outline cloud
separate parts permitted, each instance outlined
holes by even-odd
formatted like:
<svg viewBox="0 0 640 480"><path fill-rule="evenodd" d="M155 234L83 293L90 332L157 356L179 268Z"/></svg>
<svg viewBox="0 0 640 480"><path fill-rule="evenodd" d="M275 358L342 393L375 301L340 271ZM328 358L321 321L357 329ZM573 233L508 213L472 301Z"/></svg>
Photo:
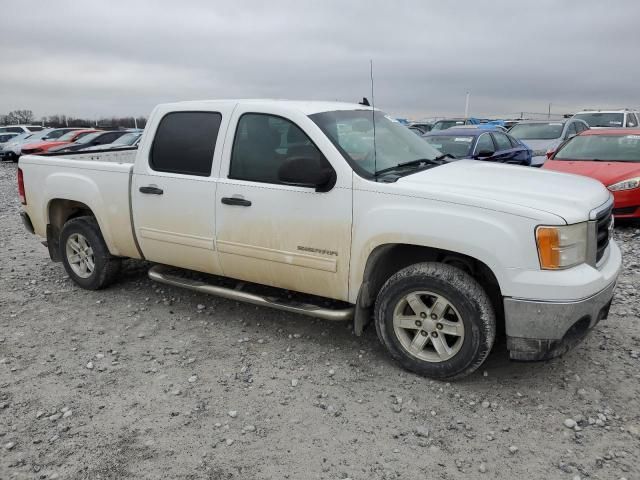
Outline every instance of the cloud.
<svg viewBox="0 0 640 480"><path fill-rule="evenodd" d="M444 2L367 0L307 2L289 0L220 2L151 0L103 2L62 0L55 2L17 2L12 6L11 21L3 23L3 40L0 50L3 66L0 78L0 113L19 108L31 108L38 116L59 113L93 116L148 113L156 103L186 99L248 97L262 97L355 100L370 95L369 58L374 60L376 105L394 114L414 117L463 113L465 92L471 92L471 114L479 115L545 111L549 102L558 113L599 106L640 106L636 85L640 70L635 58L640 41L636 18L640 18L640 3L630 0L616 2L616 8L597 0L538 1L526 4L507 0L487 2L468 1Z"/></svg>

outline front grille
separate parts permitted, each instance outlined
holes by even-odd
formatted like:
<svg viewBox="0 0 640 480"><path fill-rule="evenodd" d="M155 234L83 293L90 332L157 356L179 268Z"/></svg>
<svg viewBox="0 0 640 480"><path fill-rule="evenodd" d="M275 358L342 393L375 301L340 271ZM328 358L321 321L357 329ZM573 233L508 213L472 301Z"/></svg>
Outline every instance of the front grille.
<svg viewBox="0 0 640 480"><path fill-rule="evenodd" d="M612 206L599 213L596 219L596 262L600 261L604 254L609 243L611 233L610 229L613 219Z"/></svg>

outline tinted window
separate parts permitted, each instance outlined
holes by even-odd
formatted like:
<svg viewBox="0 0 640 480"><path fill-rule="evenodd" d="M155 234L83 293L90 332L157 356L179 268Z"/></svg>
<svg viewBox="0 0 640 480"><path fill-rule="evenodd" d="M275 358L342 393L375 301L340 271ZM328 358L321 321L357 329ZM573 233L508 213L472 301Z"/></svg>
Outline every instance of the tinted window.
<svg viewBox="0 0 640 480"><path fill-rule="evenodd" d="M314 161L326 162L325 158L305 133L294 123L281 117L265 114L258 114L251 113L242 115L238 123L232 152L229 178L268 183L279 183L278 172L283 163L291 158L300 157Z"/></svg>
<svg viewBox="0 0 640 480"><path fill-rule="evenodd" d="M102 145L111 143L112 142L124 134L121 132L113 132L111 133L107 133L102 135L97 138L95 143L98 145Z"/></svg>
<svg viewBox="0 0 640 480"><path fill-rule="evenodd" d="M638 126L638 122L635 114L631 113L628 113L627 116L627 127L636 127Z"/></svg>
<svg viewBox="0 0 640 480"><path fill-rule="evenodd" d="M505 134L497 132L494 132L493 135L495 142L496 140L497 147L497 151L510 150L512 147L511 143Z"/></svg>
<svg viewBox="0 0 640 480"><path fill-rule="evenodd" d="M490 134L486 133L479 136L476 146L475 150L476 154L482 151L489 151L493 152L496 150L492 139Z"/></svg>
<svg viewBox="0 0 640 480"><path fill-rule="evenodd" d="M521 146L517 139L509 135L506 135L509 140L510 141L513 148L517 148Z"/></svg>
<svg viewBox="0 0 640 480"><path fill-rule="evenodd" d="M24 132L24 129L20 127L7 127L5 130L9 132L20 133Z"/></svg>
<svg viewBox="0 0 640 480"><path fill-rule="evenodd" d="M222 118L220 114L215 112L175 112L165 115L161 120L156 132L150 155L150 165L154 171L158 171L203 176L209 176L211 172L214 150Z"/></svg>
<svg viewBox="0 0 640 480"><path fill-rule="evenodd" d="M573 122L568 125L567 130L565 135L565 139L570 138L578 133L576 128L576 124Z"/></svg>
<svg viewBox="0 0 640 480"><path fill-rule="evenodd" d="M575 122L575 126L578 133L580 133L588 129L588 126L580 122Z"/></svg>

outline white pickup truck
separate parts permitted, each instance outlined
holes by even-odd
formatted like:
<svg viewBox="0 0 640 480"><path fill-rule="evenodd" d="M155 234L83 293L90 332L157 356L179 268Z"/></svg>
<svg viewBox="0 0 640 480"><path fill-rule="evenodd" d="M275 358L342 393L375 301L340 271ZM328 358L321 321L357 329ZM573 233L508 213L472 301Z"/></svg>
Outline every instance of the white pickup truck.
<svg viewBox="0 0 640 480"><path fill-rule="evenodd" d="M612 196L600 183L587 178L483 161L452 161L380 111L354 104L265 100L192 101L158 106L152 113L137 151L21 157L17 179L26 228L45 239L52 261L62 261L69 276L84 289L100 289L115 279L123 257L153 261L150 278L164 283L331 320L352 320L357 334L372 320L387 351L405 368L430 377L451 378L467 375L484 363L498 332L505 331L511 358L523 360L547 359L563 353L608 314L621 262L620 250L612 239ZM216 277L240 280L245 287L237 288ZM286 290L307 294L304 301L293 300Z"/></svg>

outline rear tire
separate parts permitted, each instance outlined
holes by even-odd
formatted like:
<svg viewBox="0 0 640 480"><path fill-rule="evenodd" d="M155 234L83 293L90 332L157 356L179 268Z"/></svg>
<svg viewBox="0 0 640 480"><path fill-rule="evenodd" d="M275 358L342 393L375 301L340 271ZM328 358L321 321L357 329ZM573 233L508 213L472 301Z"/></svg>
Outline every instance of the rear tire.
<svg viewBox="0 0 640 480"><path fill-rule="evenodd" d="M67 221L63 227L60 237L60 254L65 269L70 277L76 284L85 289L96 290L104 288L114 281L121 267L121 259L112 256L109 252L95 218L90 216L82 216Z"/></svg>
<svg viewBox="0 0 640 480"><path fill-rule="evenodd" d="M375 323L379 338L389 351L392 357L408 370L431 378L461 378L475 371L487 358L495 340L496 328L495 314L488 295L476 280L464 271L450 265L439 263L422 263L407 267L393 275L383 286L378 295L375 307Z"/></svg>

